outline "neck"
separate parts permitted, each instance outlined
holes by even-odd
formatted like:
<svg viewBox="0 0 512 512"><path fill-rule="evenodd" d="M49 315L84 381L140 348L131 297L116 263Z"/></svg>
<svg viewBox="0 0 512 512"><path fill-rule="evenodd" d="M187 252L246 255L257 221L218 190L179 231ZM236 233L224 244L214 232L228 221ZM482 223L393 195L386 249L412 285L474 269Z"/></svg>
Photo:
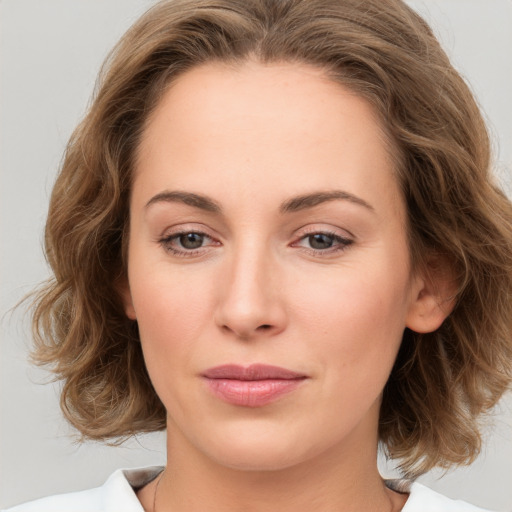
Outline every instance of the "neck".
<svg viewBox="0 0 512 512"><path fill-rule="evenodd" d="M338 446L293 466L271 470L239 470L217 463L195 449L171 428L168 432L168 443L169 463L159 483L156 510L152 511L152 503L145 509L152 512L197 512L207 510L211 512L230 512L234 510L243 510L249 512L286 512L319 511L326 512L375 511L384 512L401 509L406 498L395 494L386 488L377 470L377 442L369 449L361 450L357 443L348 443L344 446ZM148 498L154 494L155 487L147 489Z"/></svg>

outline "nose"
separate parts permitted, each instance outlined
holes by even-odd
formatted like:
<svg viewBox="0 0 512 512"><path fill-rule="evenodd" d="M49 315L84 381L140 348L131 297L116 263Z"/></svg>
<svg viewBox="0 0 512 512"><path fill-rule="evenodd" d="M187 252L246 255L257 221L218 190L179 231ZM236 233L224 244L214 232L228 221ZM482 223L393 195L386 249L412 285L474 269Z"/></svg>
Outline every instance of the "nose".
<svg viewBox="0 0 512 512"><path fill-rule="evenodd" d="M219 298L215 316L216 323L224 331L230 333L241 339L248 339L264 336L272 336L280 333L286 328L287 320L284 298L283 282L279 267L269 254L263 250L257 251L248 249L240 252L226 262L226 270L219 276Z"/></svg>

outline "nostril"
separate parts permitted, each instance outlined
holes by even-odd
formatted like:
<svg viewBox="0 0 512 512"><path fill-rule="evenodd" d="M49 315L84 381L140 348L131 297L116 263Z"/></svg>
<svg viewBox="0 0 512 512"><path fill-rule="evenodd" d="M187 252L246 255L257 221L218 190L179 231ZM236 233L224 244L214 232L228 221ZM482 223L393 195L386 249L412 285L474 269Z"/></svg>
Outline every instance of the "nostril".
<svg viewBox="0 0 512 512"><path fill-rule="evenodd" d="M271 328L271 325L267 324L262 324L264 325L259 326L259 329L263 330L267 330Z"/></svg>

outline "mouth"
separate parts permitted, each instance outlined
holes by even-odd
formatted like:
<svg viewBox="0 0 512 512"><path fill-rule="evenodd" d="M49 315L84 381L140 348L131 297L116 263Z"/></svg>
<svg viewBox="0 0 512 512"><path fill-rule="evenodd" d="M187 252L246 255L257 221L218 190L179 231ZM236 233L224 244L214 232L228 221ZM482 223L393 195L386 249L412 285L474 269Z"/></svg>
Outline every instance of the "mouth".
<svg viewBox="0 0 512 512"><path fill-rule="evenodd" d="M202 375L210 391L218 398L233 405L248 407L260 407L273 402L298 388L308 377L304 374L299 373L280 367L261 364L256 364L246 367L229 364L208 369Z"/></svg>

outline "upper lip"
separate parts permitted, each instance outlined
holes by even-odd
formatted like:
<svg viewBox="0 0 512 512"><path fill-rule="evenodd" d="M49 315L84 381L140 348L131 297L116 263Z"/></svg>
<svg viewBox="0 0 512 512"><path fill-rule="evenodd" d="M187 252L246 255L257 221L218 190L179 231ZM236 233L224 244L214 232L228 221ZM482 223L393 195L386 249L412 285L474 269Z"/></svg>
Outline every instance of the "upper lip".
<svg viewBox="0 0 512 512"><path fill-rule="evenodd" d="M306 378L306 375L299 373L277 366L262 364L253 364L248 366L244 366L233 364L227 364L211 368L202 373L204 377L212 379L227 379L249 381L276 379L290 380Z"/></svg>

